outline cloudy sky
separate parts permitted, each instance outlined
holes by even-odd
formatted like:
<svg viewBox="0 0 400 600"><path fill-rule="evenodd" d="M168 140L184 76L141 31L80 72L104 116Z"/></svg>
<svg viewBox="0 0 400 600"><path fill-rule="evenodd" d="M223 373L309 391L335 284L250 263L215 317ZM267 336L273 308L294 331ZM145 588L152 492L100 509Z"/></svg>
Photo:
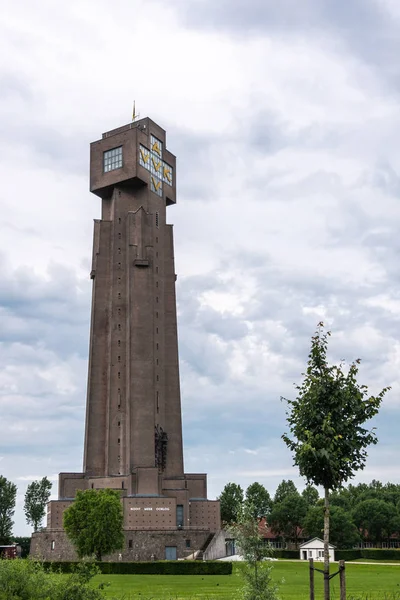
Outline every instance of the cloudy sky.
<svg viewBox="0 0 400 600"><path fill-rule="evenodd" d="M91 291L90 272L93 220L100 217L100 200L88 192L88 146L103 132L129 122L134 97L142 117L149 116L167 130L169 148L178 158L178 203L167 212L175 231L180 350L186 471L208 471L211 499L231 480L245 487L257 479L272 492L283 478L303 484L280 437L285 430L285 408L279 396L293 397L293 383L300 382L314 328L322 318L333 331L329 352L332 360L363 358L359 379L375 394L385 385L393 386L376 421L380 443L371 449L366 468L356 479L400 482L400 450L398 441L400 344L399 337L400 113L400 5L398 0L188 0L70 0L66 3L43 0L3 0L0 33L0 473L13 480L19 488L15 533L29 533L23 514L23 495L28 482L46 475L56 482L58 471L81 471Z"/></svg>

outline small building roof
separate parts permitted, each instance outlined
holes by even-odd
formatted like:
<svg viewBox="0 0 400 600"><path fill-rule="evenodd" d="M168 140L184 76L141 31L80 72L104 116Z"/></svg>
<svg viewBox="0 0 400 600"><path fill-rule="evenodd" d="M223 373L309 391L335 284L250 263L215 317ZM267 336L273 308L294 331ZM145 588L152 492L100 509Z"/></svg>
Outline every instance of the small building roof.
<svg viewBox="0 0 400 600"><path fill-rule="evenodd" d="M315 546L315 542L317 541L321 543L323 546L324 542L320 538L316 537L313 538L303 543L298 547L300 548L307 547L311 547ZM337 547L333 546L335 545L329 544L329 548L331 549L335 549Z"/></svg>

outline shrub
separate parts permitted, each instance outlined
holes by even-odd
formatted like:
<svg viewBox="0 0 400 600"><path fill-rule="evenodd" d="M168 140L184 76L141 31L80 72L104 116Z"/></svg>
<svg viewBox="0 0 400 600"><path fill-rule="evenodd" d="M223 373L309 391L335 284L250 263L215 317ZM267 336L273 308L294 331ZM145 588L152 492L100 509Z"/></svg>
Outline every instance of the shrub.
<svg viewBox="0 0 400 600"><path fill-rule="evenodd" d="M89 586L90 579L99 571L91 564L82 564L75 568L75 572L66 577L61 578L58 574L46 572L42 564L29 560L0 560L0 600L47 600L51 598L51 600L104 600L105 596L100 589L95 589Z"/></svg>

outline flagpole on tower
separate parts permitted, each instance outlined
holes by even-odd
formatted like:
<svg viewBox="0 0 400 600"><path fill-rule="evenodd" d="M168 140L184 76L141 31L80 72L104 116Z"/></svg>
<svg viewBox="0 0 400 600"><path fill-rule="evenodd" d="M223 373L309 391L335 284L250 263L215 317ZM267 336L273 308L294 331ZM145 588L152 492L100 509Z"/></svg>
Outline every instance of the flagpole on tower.
<svg viewBox="0 0 400 600"><path fill-rule="evenodd" d="M138 114L136 114L136 108L135 101L133 101L133 105L132 118L132 122L134 122L138 119L140 115Z"/></svg>

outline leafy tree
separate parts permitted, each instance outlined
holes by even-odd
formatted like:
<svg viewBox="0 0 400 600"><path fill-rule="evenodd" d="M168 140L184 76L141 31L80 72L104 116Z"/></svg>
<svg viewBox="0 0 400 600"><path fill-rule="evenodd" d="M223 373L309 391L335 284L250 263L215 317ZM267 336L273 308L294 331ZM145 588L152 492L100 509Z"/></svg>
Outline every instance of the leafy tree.
<svg viewBox="0 0 400 600"><path fill-rule="evenodd" d="M64 527L68 537L74 545L79 558L95 555L96 559L101 561L103 555L108 554L123 547L124 541L123 530L123 510L118 492L110 489L104 489L98 490L91 489L83 491L78 491L74 502L64 513Z"/></svg>
<svg viewBox="0 0 400 600"><path fill-rule="evenodd" d="M360 542L360 535L349 513L339 506L332 505L330 512L330 539L331 543L342 549L352 548ZM303 522L303 530L310 538L323 536L324 528L324 507L321 505L310 507Z"/></svg>
<svg viewBox="0 0 400 600"><path fill-rule="evenodd" d="M301 494L304 499L309 507L315 506L319 500L319 495L318 490L314 487L310 485L307 485Z"/></svg>
<svg viewBox="0 0 400 600"><path fill-rule="evenodd" d="M30 549L31 537L22 536L16 536L18 537L14 537L14 542L21 547L21 558L27 558L29 555Z"/></svg>
<svg viewBox="0 0 400 600"><path fill-rule="evenodd" d="M24 509L26 517L27 523L32 525L36 533L45 515L46 504L49 500L52 486L52 483L44 476L40 481L34 481L28 485L25 495Z"/></svg>
<svg viewBox="0 0 400 600"><path fill-rule="evenodd" d="M358 384L357 379L360 360L358 359L351 364L346 375L343 364L329 366L327 360L327 348L330 332L323 333L323 323L319 323L318 328L312 340L307 369L302 384L296 386L298 394L296 400L287 400L290 410L287 414L291 437L286 433L282 436L286 444L294 454L294 462L299 468L300 474L313 484L324 486L324 600L329 600L329 491L338 489L360 469L364 468L367 453L366 448L371 444L377 444L377 439L375 433L364 428L363 424L377 414L384 396L389 388L385 388L376 396L368 396L367 386Z"/></svg>
<svg viewBox="0 0 400 600"><path fill-rule="evenodd" d="M241 600L278 600L277 591L277 586L272 581L271 574L272 566L261 562L272 555L272 550L269 545L265 543L260 531L259 522L258 518L254 516L255 510L248 501L238 516L236 524L229 527L229 531L236 541L237 546L246 563L242 573L245 582L241 592Z"/></svg>
<svg viewBox="0 0 400 600"><path fill-rule="evenodd" d="M236 523L242 510L243 500L243 491L240 485L233 483L227 483L225 486L221 494L218 498L220 502L221 519L224 524L231 524Z"/></svg>
<svg viewBox="0 0 400 600"><path fill-rule="evenodd" d="M400 485L388 482L388 483L384 485L383 490L383 499L388 502L390 502L397 506L399 506L400 500Z"/></svg>
<svg viewBox="0 0 400 600"><path fill-rule="evenodd" d="M280 534L287 538L294 540L297 549L298 543L298 538L303 522L305 516L307 512L307 504L303 497L297 492L288 495L279 503L275 503L269 518L269 523L272 529L275 533Z"/></svg>
<svg viewBox="0 0 400 600"><path fill-rule="evenodd" d="M368 539L377 542L381 542L383 538L387 538L396 531L398 524L398 513L394 505L377 499L371 499L363 501L356 505L353 514L353 519L358 528L361 529L364 537L368 534Z"/></svg>
<svg viewBox="0 0 400 600"><path fill-rule="evenodd" d="M0 475L0 544L10 544L12 537L13 517L15 510L17 488L15 484L8 480L3 476Z"/></svg>
<svg viewBox="0 0 400 600"><path fill-rule="evenodd" d="M269 493L265 487L261 483L255 482L249 486L246 491L246 495L245 504L252 508L254 517L259 519L264 518L268 516L271 510L272 506L272 501Z"/></svg>
<svg viewBox="0 0 400 600"><path fill-rule="evenodd" d="M298 492L297 488L292 480L283 480L278 486L275 493L273 501L275 503L279 503L284 500L286 496L293 494L297 494Z"/></svg>

